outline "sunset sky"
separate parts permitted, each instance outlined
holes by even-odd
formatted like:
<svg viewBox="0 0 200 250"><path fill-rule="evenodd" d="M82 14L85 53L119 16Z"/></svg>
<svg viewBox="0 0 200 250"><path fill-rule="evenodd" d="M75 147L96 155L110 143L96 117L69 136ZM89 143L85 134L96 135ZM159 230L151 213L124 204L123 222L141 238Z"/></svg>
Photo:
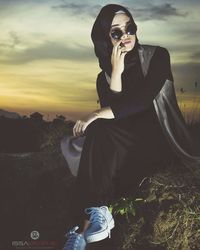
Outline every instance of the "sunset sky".
<svg viewBox="0 0 200 250"><path fill-rule="evenodd" d="M0 0L0 21L1 25L0 34L0 109L17 112L21 114L28 114L38 111L51 118L56 114L63 114L75 119L99 107L97 103L96 84L96 76L100 70L97 59L95 56L90 34L95 19L100 10L104 5L112 3L120 4L128 8L132 14L138 27L137 35L141 44L148 44L159 45L167 48L171 56L172 70L174 77L177 96L184 99L186 107L190 109L194 96L200 103L200 34L199 30L200 16L200 0L174 1L152 0L98 1L88 0L84 1L50 0ZM179 88L183 88L187 91L181 95ZM199 82L197 87L193 86L195 81Z"/></svg>

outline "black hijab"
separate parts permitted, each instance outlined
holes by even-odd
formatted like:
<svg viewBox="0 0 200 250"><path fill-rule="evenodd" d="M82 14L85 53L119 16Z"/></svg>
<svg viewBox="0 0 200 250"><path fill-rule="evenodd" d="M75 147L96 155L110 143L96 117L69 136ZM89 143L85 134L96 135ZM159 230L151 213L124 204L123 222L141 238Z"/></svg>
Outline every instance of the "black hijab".
<svg viewBox="0 0 200 250"><path fill-rule="evenodd" d="M120 5L114 4L108 4L101 9L96 19L92 28L91 37L92 41L93 41L95 53L99 60L99 64L100 68L104 71L110 76L112 71L111 58L112 50L113 46L110 40L109 33L112 22L113 19L117 11L121 10L125 12L125 13L135 25L137 31L137 27L130 12L124 7ZM137 36L136 35L136 40L134 48L125 55L124 62L124 69L123 76L127 71L127 70L134 66L135 64L139 62L138 50L139 44Z"/></svg>

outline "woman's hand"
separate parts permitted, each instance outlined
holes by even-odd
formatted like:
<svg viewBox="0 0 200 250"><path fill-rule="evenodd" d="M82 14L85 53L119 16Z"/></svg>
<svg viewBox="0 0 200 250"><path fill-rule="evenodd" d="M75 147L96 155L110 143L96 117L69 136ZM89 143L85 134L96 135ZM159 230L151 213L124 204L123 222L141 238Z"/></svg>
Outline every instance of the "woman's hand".
<svg viewBox="0 0 200 250"><path fill-rule="evenodd" d="M77 120L73 128L73 135L75 136L79 136L83 134L85 130L88 125L99 117L98 114L99 113L93 112L88 115L82 118L80 119L82 120Z"/></svg>
<svg viewBox="0 0 200 250"><path fill-rule="evenodd" d="M111 58L112 70L113 71L118 72L116 73L122 74L122 73L124 70L124 58L127 53L126 48L125 46L120 46L121 40L119 40L113 47Z"/></svg>

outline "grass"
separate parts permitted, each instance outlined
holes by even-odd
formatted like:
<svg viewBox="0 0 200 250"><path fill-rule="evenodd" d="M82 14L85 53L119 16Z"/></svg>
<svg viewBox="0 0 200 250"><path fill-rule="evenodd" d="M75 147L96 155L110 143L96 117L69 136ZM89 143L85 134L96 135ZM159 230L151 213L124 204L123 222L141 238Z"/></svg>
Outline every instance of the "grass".
<svg viewBox="0 0 200 250"><path fill-rule="evenodd" d="M200 93L198 97L198 95L193 95L189 102L187 102L186 97L184 93L181 93L183 94L177 96L178 104L185 120L188 125L191 125L200 122Z"/></svg>
<svg viewBox="0 0 200 250"><path fill-rule="evenodd" d="M200 238L200 212L199 201L200 197L199 188L194 181L193 177L186 171L181 173L180 170L174 169L174 172L158 173L151 177L149 182L141 190L142 198L139 203L134 199L120 199L116 206L114 206L117 227L120 228L122 236L119 249L127 250L140 249L168 249L173 250L182 249L186 250L193 249L200 249L200 243L198 239ZM119 218L119 214L126 222L122 225ZM180 179L180 184L176 181Z"/></svg>

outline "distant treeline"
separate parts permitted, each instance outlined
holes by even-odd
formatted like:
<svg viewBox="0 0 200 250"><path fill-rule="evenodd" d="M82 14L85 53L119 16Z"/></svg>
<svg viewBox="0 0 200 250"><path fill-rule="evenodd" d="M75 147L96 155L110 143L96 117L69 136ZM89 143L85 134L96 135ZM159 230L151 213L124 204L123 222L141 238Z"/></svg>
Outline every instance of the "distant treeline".
<svg viewBox="0 0 200 250"><path fill-rule="evenodd" d="M0 117L0 152L12 153L27 152L31 152L40 151L42 148L54 145L57 141L61 139L66 133L71 133L74 122L70 121L65 121L65 118L62 116L57 116L53 121L49 122L43 120L42 117L36 115L30 118L26 117L19 119L8 118L4 117Z"/></svg>

